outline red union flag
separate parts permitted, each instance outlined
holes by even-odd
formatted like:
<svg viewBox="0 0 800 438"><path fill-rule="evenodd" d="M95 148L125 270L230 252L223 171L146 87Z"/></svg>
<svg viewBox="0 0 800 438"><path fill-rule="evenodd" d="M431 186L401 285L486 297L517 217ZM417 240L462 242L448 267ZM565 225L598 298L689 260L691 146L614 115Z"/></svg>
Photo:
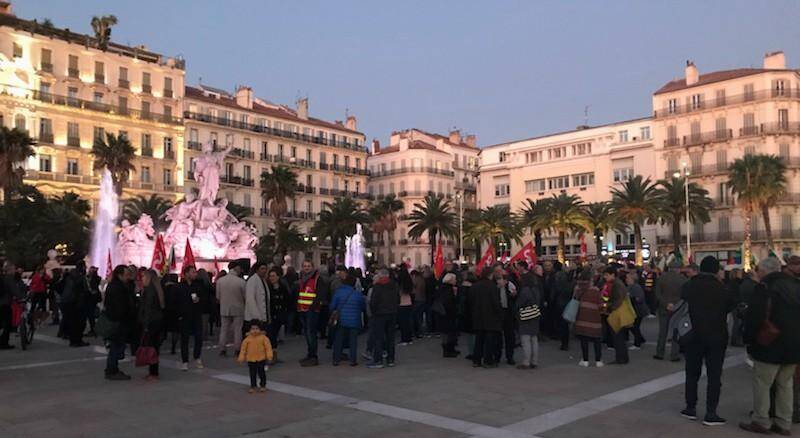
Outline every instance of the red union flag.
<svg viewBox="0 0 800 438"><path fill-rule="evenodd" d="M188 237L186 241L185 252L181 272L181 276L184 269L189 266L195 266L195 259L190 244Z"/></svg>
<svg viewBox="0 0 800 438"><path fill-rule="evenodd" d="M486 251L476 266L476 274L479 276L485 264L489 263L491 265L495 259L495 251L493 245L490 244Z"/></svg>
<svg viewBox="0 0 800 438"><path fill-rule="evenodd" d="M113 268L110 249L109 248L107 258L106 279L110 279L112 276L113 272Z"/></svg>
<svg viewBox="0 0 800 438"><path fill-rule="evenodd" d="M434 259L434 274L436 279L440 279L443 273L444 269L444 261L443 257L441 241L438 241L436 251Z"/></svg>
<svg viewBox="0 0 800 438"><path fill-rule="evenodd" d="M537 261L537 257L532 242L527 243L509 262L511 265L517 261L522 260L527 262L529 268L533 266Z"/></svg>
<svg viewBox="0 0 800 438"><path fill-rule="evenodd" d="M154 247L153 255L151 265L151 269L152 269L159 273L164 273L167 262L166 258L167 254L166 253L163 239L161 234L159 233L156 240Z"/></svg>

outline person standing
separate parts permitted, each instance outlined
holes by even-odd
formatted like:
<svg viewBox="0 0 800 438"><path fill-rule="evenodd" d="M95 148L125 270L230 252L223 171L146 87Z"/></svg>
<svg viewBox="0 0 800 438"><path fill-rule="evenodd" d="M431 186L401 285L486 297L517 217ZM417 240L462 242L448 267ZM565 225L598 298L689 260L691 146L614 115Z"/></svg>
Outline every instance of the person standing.
<svg viewBox="0 0 800 438"><path fill-rule="evenodd" d="M748 345L747 350L753 361L753 409L750 423L740 423L740 428L752 432L764 434L772 432L789 437L793 415L793 383L797 365L800 361L800 281L787 273L781 272L780 262L774 257L767 257L758 264L758 271L761 281L749 302L745 325L744 341ZM778 331L777 337L769 342L759 339L759 332L768 320ZM775 389L774 406L774 418L770 418L770 389L773 385Z"/></svg>
<svg viewBox="0 0 800 438"><path fill-rule="evenodd" d="M143 288L141 300L139 307L139 324L142 330L142 336L140 346L148 346L154 348L158 358L160 352L160 348L164 335L164 322L165 296L158 275L154 269L145 270L142 280ZM152 381L159 379L159 364L157 362L153 364L149 364L149 372L146 379Z"/></svg>
<svg viewBox="0 0 800 438"><path fill-rule="evenodd" d="M439 295L438 299L441 303L445 313L440 317L440 325L443 336L442 341L443 357L448 358L452 358L457 357L460 353L456 348L458 337L458 321L459 293L458 280L455 273L448 273L443 276L443 281L439 289Z"/></svg>
<svg viewBox="0 0 800 438"><path fill-rule="evenodd" d="M24 298L23 291L19 290L15 278L15 265L7 261L3 268L3 273L0 286L0 350L7 350L15 348L9 344L10 333L12 329L12 316L11 303L13 298Z"/></svg>
<svg viewBox="0 0 800 438"><path fill-rule="evenodd" d="M412 296L413 290L413 282L410 275L406 269L404 264L398 268L398 281L400 288L400 302L397 317L401 336L400 345L405 346L413 344L413 300Z"/></svg>
<svg viewBox="0 0 800 438"><path fill-rule="evenodd" d="M264 330L269 323L269 318L268 314L269 304L268 300L269 296L267 291L266 280L268 269L267 263L262 262L258 262L254 265L252 274L248 279L245 286L245 299L244 320L247 321L245 325L247 327L251 326L250 321L260 321Z"/></svg>
<svg viewBox="0 0 800 438"><path fill-rule="evenodd" d="M538 337L540 329L541 311L538 306L541 300L541 292L535 277L528 269L527 261L520 261L516 263L519 274L519 293L515 301L514 313L519 325L519 331L523 355L521 364L517 365L517 369L535 369L538 365L539 352ZM531 317L533 315L527 315L523 316L520 311L524 308L529 312L535 309L539 309L539 316Z"/></svg>
<svg viewBox="0 0 800 438"><path fill-rule="evenodd" d="M301 267L302 272L299 281L297 304L298 317L300 318L307 346L307 350L306 357L300 360L301 366L305 367L316 366L319 364L318 355L318 327L322 305L323 302L327 302L328 285L315 268L311 260L305 260Z"/></svg>
<svg viewBox="0 0 800 438"><path fill-rule="evenodd" d="M47 274L43 265L37 265L31 278L29 289L31 300L31 305L33 311L46 312L47 308L47 290L51 279Z"/></svg>
<svg viewBox="0 0 800 438"><path fill-rule="evenodd" d="M602 359L602 341L603 331L602 310L603 306L600 291L593 283L593 270L586 268L579 274L573 297L579 301L579 306L574 327L575 334L580 341L582 356L579 366L589 367L589 343L593 344L595 363L596 368L604 366Z"/></svg>
<svg viewBox="0 0 800 438"><path fill-rule="evenodd" d="M681 298L681 290L687 279L679 273L680 265L678 261L673 260L669 263L667 271L657 279L654 292L658 305L657 314L659 325L658 339L656 349L656 354L652 357L657 360L663 360L665 355L666 348L666 344L668 337L672 342L670 353L670 360L676 362L680 360L680 353L676 333L668 333L669 321L676 304Z"/></svg>
<svg viewBox="0 0 800 438"><path fill-rule="evenodd" d="M220 356L227 356L226 346L232 335L234 345L235 355L237 355L241 344L244 318L245 304L245 280L241 278L242 274L242 267L234 261L229 263L228 267L229 273L218 279L215 286L216 298L219 303L220 309L220 324L219 342Z"/></svg>
<svg viewBox="0 0 800 438"><path fill-rule="evenodd" d="M264 335L260 328L260 321L254 320L249 321L249 332L242 344L238 359L240 363L247 361L248 365L251 386L248 392L252 394L256 392L256 387L257 383L256 378L258 375L259 392L266 392L266 372L265 367L268 361L273 361L273 349L268 337Z"/></svg>
<svg viewBox="0 0 800 438"><path fill-rule="evenodd" d="M639 282L635 271L631 271L627 273L626 280L628 287L628 292L636 314L636 318L631 331L634 337L634 345L630 348L633 350L639 350L646 341L643 336L641 330L641 324L644 318L651 314L647 303L645 293Z"/></svg>
<svg viewBox="0 0 800 438"><path fill-rule="evenodd" d="M90 345L83 341L83 335L86 323L86 303L90 299L89 286L86 274L86 266L84 260L79 260L76 264L75 269L68 273L62 295L62 309L64 309L64 316L66 321L65 328L66 333L69 338L69 347L84 347Z"/></svg>
<svg viewBox="0 0 800 438"><path fill-rule="evenodd" d="M601 294L607 296L607 314L609 315L623 305L628 297L628 292L626 287L622 281L618 278L616 268L609 267L604 270L603 276L605 281L604 288ZM621 327L615 332L607 322L606 324L611 333L612 341L615 352L615 361L610 363L614 365L623 365L629 363L629 357L626 339L627 327Z"/></svg>
<svg viewBox="0 0 800 438"><path fill-rule="evenodd" d="M189 359L188 350L190 337L194 339L193 350L193 357L198 369L205 368L201 358L203 343L203 305L201 299L202 287L197 278L197 269L191 265L183 268L183 277L176 287L177 298L179 303L180 348L182 361L181 370L188 371L189 367Z"/></svg>
<svg viewBox="0 0 800 438"><path fill-rule="evenodd" d="M682 289L682 298L686 301L692 325L690 337L686 345L686 378L685 389L686 407L680 415L693 420L697 418L696 411L698 384L704 362L707 372L706 410L703 424L709 426L725 425L726 421L716 413L720 395L723 364L728 340L727 315L735 306L735 300L720 279L720 263L714 256L707 256L701 262L699 273L686 282Z"/></svg>
<svg viewBox="0 0 800 438"><path fill-rule="evenodd" d="M492 277L492 268L484 268L479 281L472 285L469 292L468 299L471 316L472 327L475 333L475 346L473 356L473 367L496 368L498 364L495 360L496 344L499 340L499 334L502 328L503 310L501 304L499 290L495 281Z"/></svg>
<svg viewBox="0 0 800 438"><path fill-rule="evenodd" d="M338 366L343 357L342 352L346 338L348 343L350 366L358 366L358 336L362 326L362 316L366 307L365 295L355 289L356 278L348 275L334 292L330 308L332 312L338 312L339 317L336 323L336 328L333 332L335 337L333 348L333 365Z"/></svg>
<svg viewBox="0 0 800 438"><path fill-rule="evenodd" d="M98 305L102 300L102 295L100 290L100 286L102 279L98 274L98 268L94 266L91 266L87 274L88 288L88 294L85 305L85 313L90 329L86 336L96 337L95 328Z"/></svg>
<svg viewBox="0 0 800 438"><path fill-rule="evenodd" d="M280 328L286 326L288 310L291 304L289 291L286 285L281 278L282 270L278 267L274 267L268 272L267 279L267 285L270 320L269 328L267 334L270 339L273 350L274 362L278 361L277 353L278 349Z"/></svg>
<svg viewBox="0 0 800 438"><path fill-rule="evenodd" d="M131 274L127 266L123 265L117 265L112 272L112 278L106 289L103 307L105 315L114 325L115 329L107 339L108 347L105 375L106 380L130 380L131 377L120 370L118 364L124 357L127 342L135 331L136 313L132 294L126 283L128 282Z"/></svg>
<svg viewBox="0 0 800 438"><path fill-rule="evenodd" d="M366 367L374 369L383 368L383 354L385 350L387 354L386 360L389 367L393 367L395 363L395 333L398 308L400 303L400 294L398 285L390 278L389 272L385 269L380 269L375 275L369 305L372 315L370 323L370 328L373 345L373 359Z"/></svg>
<svg viewBox="0 0 800 438"><path fill-rule="evenodd" d="M413 328L414 334L417 339L421 339L424 337L423 324L425 316L427 312L426 307L426 287L425 280L420 272L414 269L410 274L412 279L413 289Z"/></svg>
<svg viewBox="0 0 800 438"><path fill-rule="evenodd" d="M513 282L509 281L508 275L502 267L498 265L494 271L495 280L498 288L502 311L501 332L496 347L496 362L499 362L502 356L504 350L507 364L512 366L516 365L514 358L514 349L516 345L516 325L517 319L515 315L516 311L516 305L517 289Z"/></svg>

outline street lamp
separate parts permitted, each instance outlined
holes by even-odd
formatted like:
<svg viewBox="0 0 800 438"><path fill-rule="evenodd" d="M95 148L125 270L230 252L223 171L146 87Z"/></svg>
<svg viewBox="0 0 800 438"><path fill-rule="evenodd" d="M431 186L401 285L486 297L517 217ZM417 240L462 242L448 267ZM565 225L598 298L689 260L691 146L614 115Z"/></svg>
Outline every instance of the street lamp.
<svg viewBox="0 0 800 438"><path fill-rule="evenodd" d="M463 197L461 192L457 190L456 194L456 198L458 202L459 206L459 246L460 256L459 260L461 264L465 263L464 255L463 240Z"/></svg>
<svg viewBox="0 0 800 438"><path fill-rule="evenodd" d="M689 198L688 179L690 172L686 162L682 162L681 165L682 169L674 173L675 178L680 178L682 175L684 180L685 198L686 229L687 235L686 234L687 245L687 253L686 260L688 261L691 257L691 249L690 226Z"/></svg>

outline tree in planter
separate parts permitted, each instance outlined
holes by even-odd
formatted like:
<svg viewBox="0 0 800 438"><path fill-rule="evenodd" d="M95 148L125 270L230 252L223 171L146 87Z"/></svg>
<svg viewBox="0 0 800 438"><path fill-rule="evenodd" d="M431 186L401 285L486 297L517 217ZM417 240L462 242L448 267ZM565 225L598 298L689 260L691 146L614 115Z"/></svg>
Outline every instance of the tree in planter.
<svg viewBox="0 0 800 438"><path fill-rule="evenodd" d="M678 254L681 241L680 225L686 218L686 178L671 177L671 179L658 181L657 196L661 205L659 218L662 224L671 226L674 250ZM709 213L713 206L713 202L708 196L708 191L704 189L695 183L689 183L688 189L689 197L689 214L691 222L707 223L711 221ZM687 228L687 232L692 231Z"/></svg>
<svg viewBox="0 0 800 438"><path fill-rule="evenodd" d="M11 199L12 192L21 187L24 174L24 170L20 164L29 157L35 155L35 151L33 147L35 143L29 136L27 132L16 128L10 129L4 126L0 128L0 186L3 190L4 200L6 202Z"/></svg>
<svg viewBox="0 0 800 438"><path fill-rule="evenodd" d="M650 223L656 223L660 213L659 208L660 204L657 187L649 178L643 179L641 175L637 175L623 183L622 187L613 187L611 205L620 224L632 226L634 230L635 246L635 262L637 266L642 266L643 262L642 249L642 238L641 229L645 222Z"/></svg>
<svg viewBox="0 0 800 438"><path fill-rule="evenodd" d="M124 185L128 182L131 172L135 172L135 166L132 164L135 157L135 149L130 142L125 136L116 136L111 133L106 133L106 138L98 137L95 139L91 153L94 157L94 170L102 170L106 168L109 170L114 188L118 196L121 196Z"/></svg>
<svg viewBox="0 0 800 438"><path fill-rule="evenodd" d="M423 203L415 203L413 212L409 215L410 225L408 232L409 237L416 239L420 238L427 233L431 247L431 261L432 265L434 261L438 236L449 237L456 235L456 216L452 209L450 202L439 197L428 194L424 199Z"/></svg>

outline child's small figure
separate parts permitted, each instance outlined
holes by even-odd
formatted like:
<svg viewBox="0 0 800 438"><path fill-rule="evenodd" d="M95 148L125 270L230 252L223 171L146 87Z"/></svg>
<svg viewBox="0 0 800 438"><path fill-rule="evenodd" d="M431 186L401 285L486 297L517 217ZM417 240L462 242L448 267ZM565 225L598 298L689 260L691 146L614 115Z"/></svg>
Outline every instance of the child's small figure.
<svg viewBox="0 0 800 438"><path fill-rule="evenodd" d="M256 392L256 376L258 376L260 385L260 392L266 392L266 375L265 366L267 362L273 360L273 353L271 344L267 336L262 332L258 321L252 321L250 324L250 329L247 336L242 343L238 360L241 363L245 361L248 363L251 387L248 391L251 394Z"/></svg>

